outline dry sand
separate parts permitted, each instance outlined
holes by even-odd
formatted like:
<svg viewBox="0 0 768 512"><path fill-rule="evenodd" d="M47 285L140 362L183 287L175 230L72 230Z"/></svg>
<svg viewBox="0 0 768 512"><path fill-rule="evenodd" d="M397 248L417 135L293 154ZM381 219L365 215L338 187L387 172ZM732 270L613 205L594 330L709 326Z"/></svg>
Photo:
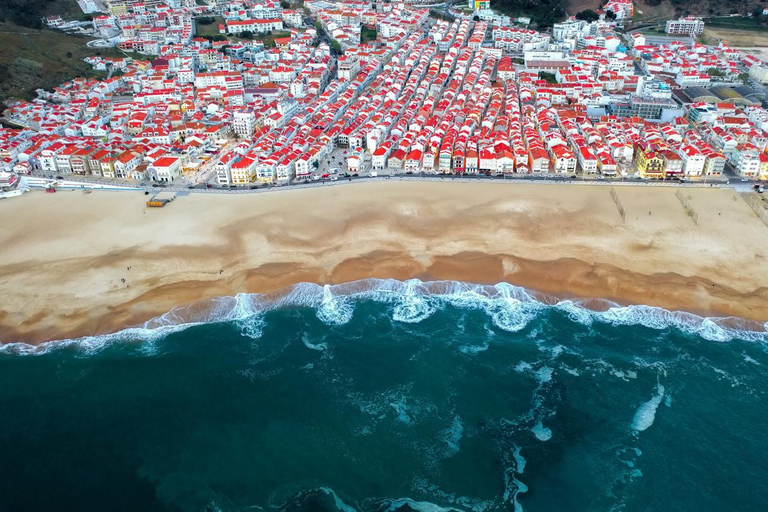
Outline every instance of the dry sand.
<svg viewBox="0 0 768 512"><path fill-rule="evenodd" d="M244 195L190 194L161 209L144 208L145 196L131 192L60 192L54 195L35 192L0 202L0 326L0 340L33 342L109 332L140 323L176 307L215 296L274 291L298 282L335 283L370 277L391 278L452 279L491 284L504 281L561 297L607 298L624 303L640 303L707 314L731 315L762 321L768 320L768 230L732 190L689 188L686 192L703 215L699 226L686 216L672 188L618 187L628 215L623 224L606 186L428 182L378 182L346 184L321 188Z"/></svg>
<svg viewBox="0 0 768 512"><path fill-rule="evenodd" d="M752 47L763 47L768 46L768 37L765 33L760 31L744 30L725 28L715 28L709 27L704 30L703 35L710 44L716 44L713 39L718 39L729 46L743 50L747 50Z"/></svg>
<svg viewBox="0 0 768 512"><path fill-rule="evenodd" d="M745 55L752 55L764 61L768 61L768 39L765 42L767 47L739 48L742 54L742 58Z"/></svg>

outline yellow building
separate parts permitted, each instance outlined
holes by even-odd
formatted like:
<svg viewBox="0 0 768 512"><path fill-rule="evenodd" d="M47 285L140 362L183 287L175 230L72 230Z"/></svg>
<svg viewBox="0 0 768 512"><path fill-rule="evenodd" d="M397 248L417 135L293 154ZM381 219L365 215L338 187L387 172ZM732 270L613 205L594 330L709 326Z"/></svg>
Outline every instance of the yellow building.
<svg viewBox="0 0 768 512"><path fill-rule="evenodd" d="M640 173L640 177L659 178L664 177L664 173L665 167L664 160L658 152L649 149L643 150L638 148L635 154L635 158L634 162L637 169Z"/></svg>
<svg viewBox="0 0 768 512"><path fill-rule="evenodd" d="M758 171L758 177L763 180L768 180L768 154L764 153L759 154L760 161Z"/></svg>

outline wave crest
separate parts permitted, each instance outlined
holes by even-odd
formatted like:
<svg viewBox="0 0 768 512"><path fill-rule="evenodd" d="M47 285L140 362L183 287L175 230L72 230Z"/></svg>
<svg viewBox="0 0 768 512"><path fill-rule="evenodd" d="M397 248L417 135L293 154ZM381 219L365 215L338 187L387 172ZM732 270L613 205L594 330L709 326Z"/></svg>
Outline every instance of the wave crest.
<svg viewBox="0 0 768 512"><path fill-rule="evenodd" d="M314 308L318 319L329 325L343 325L350 321L357 301L366 300L392 305L392 321L418 323L430 317L438 310L448 305L458 308L485 311L497 328L510 332L519 332L544 311L555 310L574 322L588 326L596 322L615 326L638 325L659 330L672 328L713 341L723 342L738 339L748 341L768 341L768 325L732 317L702 317L695 314L642 305L622 306L607 300L599 301L560 300L510 284L482 285L456 281L422 281L415 279L405 281L372 278L335 285L300 283L282 291L262 294L242 293L232 297L219 297L176 308L137 327L130 328L111 334L48 342L37 345L22 343L8 343L0 345L0 353L24 355L44 353L51 349L75 346L87 354L94 353L116 342L130 340L153 341L195 325L234 321L245 336L260 338L264 324L263 315L272 310L301 307Z"/></svg>

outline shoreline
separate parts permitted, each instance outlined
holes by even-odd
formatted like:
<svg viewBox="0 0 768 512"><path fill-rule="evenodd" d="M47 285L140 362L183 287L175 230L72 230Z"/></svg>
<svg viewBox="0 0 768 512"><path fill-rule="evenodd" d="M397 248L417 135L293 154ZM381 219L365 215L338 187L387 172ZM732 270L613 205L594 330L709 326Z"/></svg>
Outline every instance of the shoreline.
<svg viewBox="0 0 768 512"><path fill-rule="evenodd" d="M514 332L528 325L526 304L534 304L531 310L535 312L541 308L559 308L569 316L580 310L587 314L589 323L595 321L660 328L676 328L695 333L711 341L728 341L735 338L750 340L768 340L768 322L734 316L720 316L714 312L673 309L639 303L620 303L610 299L600 298L559 297L508 283L484 284L450 280L421 281L417 278L402 280L391 278L367 278L349 282L323 285L301 282L276 290L259 293L241 293L235 296L217 296L180 306L176 306L141 323L121 326L105 332L74 332L61 338L30 341L20 340L0 343L0 353L5 348L10 353L34 353L49 346L83 341L93 348L93 343L116 338L138 341L152 339L156 336L198 325L240 321L277 310L307 307L322 311L326 306L326 287L332 291L332 301L371 301L401 304L404 297L434 297L449 305L454 298L461 307L489 310L483 306L510 298L520 301L509 307L513 325L500 327ZM431 311L422 318L418 312L410 312L417 318L403 321L416 323L431 316ZM570 318L576 322L584 322L584 316L577 312ZM406 299L408 310L414 305ZM333 304L329 309L334 310L339 305ZM87 338L103 338L91 341ZM330 324L336 323L332 316Z"/></svg>
<svg viewBox="0 0 768 512"><path fill-rule="evenodd" d="M369 278L433 281L446 280L490 285L505 282L552 297L598 303L605 299L623 305L640 304L705 316L732 316L760 323L768 321L768 291L761 278L768 270L768 230L732 190L700 188L687 190L703 216L698 227L687 217L673 191L665 187L633 187L620 190L628 219L623 223L606 187L531 185L497 188L491 183L378 182L328 188L287 191L280 195L236 196L221 201L220 195L189 195L158 211L142 208L143 196L107 194L29 194L0 205L0 215L13 220L0 236L0 341L34 343L111 333L146 322L178 307L240 293L275 293L297 283L342 284Z"/></svg>

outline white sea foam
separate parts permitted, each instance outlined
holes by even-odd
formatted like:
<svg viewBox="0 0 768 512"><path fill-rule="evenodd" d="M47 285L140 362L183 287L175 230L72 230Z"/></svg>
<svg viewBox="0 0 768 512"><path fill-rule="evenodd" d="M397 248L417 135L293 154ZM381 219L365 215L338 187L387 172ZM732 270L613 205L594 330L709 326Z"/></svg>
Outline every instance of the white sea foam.
<svg viewBox="0 0 768 512"><path fill-rule="evenodd" d="M337 494L333 489L326 487L320 487L319 490L333 497L335 506L339 511L344 512L356 512L355 508L345 503Z"/></svg>
<svg viewBox="0 0 768 512"><path fill-rule="evenodd" d="M581 373L578 369L572 368L568 366L565 364L561 364L561 368L566 372L572 375L577 377L581 375Z"/></svg>
<svg viewBox="0 0 768 512"><path fill-rule="evenodd" d="M744 361L757 365L760 365L760 362L751 357L747 354L743 352L742 355L744 359Z"/></svg>
<svg viewBox="0 0 768 512"><path fill-rule="evenodd" d="M388 512L393 512L398 510L407 505L412 510L419 512L461 512L460 510L452 507L443 507L433 503L424 501L416 501L410 498L400 498L402 499L386 500L384 504L390 505L386 510Z"/></svg>
<svg viewBox="0 0 768 512"><path fill-rule="evenodd" d="M491 346L486 339L486 342L481 345L463 345L458 347L459 351L465 354L474 355L486 351Z"/></svg>
<svg viewBox="0 0 768 512"><path fill-rule="evenodd" d="M397 420L407 425L413 425L413 420L408 413L408 407L406 401L407 400L405 396L402 396L398 401L390 403L390 406L394 409L397 414Z"/></svg>
<svg viewBox="0 0 768 512"><path fill-rule="evenodd" d="M542 421L539 421L531 430L537 439L541 441L548 441L552 436L552 432L550 428L544 427Z"/></svg>
<svg viewBox="0 0 768 512"><path fill-rule="evenodd" d="M263 315L259 314L252 314L236 321L236 325L240 326L240 331L242 335L252 339L259 339L263 334L263 329L265 325L265 321Z"/></svg>
<svg viewBox="0 0 768 512"><path fill-rule="evenodd" d="M520 361L515 367L515 371L519 373L525 373L531 370L533 366L529 363L524 361Z"/></svg>
<svg viewBox="0 0 768 512"><path fill-rule="evenodd" d="M514 508L515 512L522 512L523 508L518 499L518 495L528 491L528 487L516 477L523 474L525 469L526 461L522 456L520 447L514 445L513 453L513 457L515 461L515 468L508 468L505 472L505 481L504 500L512 503Z"/></svg>
<svg viewBox="0 0 768 512"><path fill-rule="evenodd" d="M653 425L657 410L664 396L665 390L664 386L660 384L657 384L656 392L651 399L639 406L634 416L632 424L632 429L636 432L641 432L646 430Z"/></svg>
<svg viewBox="0 0 768 512"><path fill-rule="evenodd" d="M422 282L416 279L411 279L403 283L404 288L393 309L392 318L397 321L407 323L418 323L432 316L439 306L439 301L425 293L421 288Z"/></svg>
<svg viewBox="0 0 768 512"><path fill-rule="evenodd" d="M302 333L302 341L304 345L308 348L312 350L320 351L324 351L328 348L328 344L324 342L316 343L311 342L307 333Z"/></svg>
<svg viewBox="0 0 768 512"><path fill-rule="evenodd" d="M555 307L566 314L574 322L587 326L593 324L593 313L582 306L571 300L564 300L557 303Z"/></svg>
<svg viewBox="0 0 768 512"><path fill-rule="evenodd" d="M443 432L443 439L447 447L445 455L447 457L451 457L459 452L460 448L459 443L463 436L464 427L460 417L456 415L453 420L451 426Z"/></svg>
<svg viewBox="0 0 768 512"><path fill-rule="evenodd" d="M323 295L321 303L316 308L316 314L319 319L329 325L342 325L348 323L351 319L353 315L354 307L351 300L344 296L335 296L330 286L326 285L323 289Z"/></svg>
<svg viewBox="0 0 768 512"><path fill-rule="evenodd" d="M509 332L517 332L524 329L542 312L552 307L564 312L572 321L585 325L595 322L614 325L638 325L660 330L672 328L710 340L722 342L737 339L749 341L768 341L768 323L762 325L734 318L706 318L689 313L668 311L661 308L641 305L622 306L602 300L602 311L594 311L578 300L555 301L550 298L507 283L500 283L492 286L453 281L438 281L367 279L336 285L297 284L282 292L267 294L239 294L233 297L219 297L188 306L176 308L137 327L131 328L112 334L49 342L34 346L21 343L0 344L0 353L24 355L45 353L53 349L75 346L84 354L95 353L116 342L156 340L194 325L234 321L238 322L244 335L257 339L262 334L264 313L278 309L301 307L314 308L319 319L329 325L344 325L353 317L355 301L368 300L392 305L392 319L401 322L420 322L429 317L445 305L466 309L481 310L487 314L496 328Z"/></svg>
<svg viewBox="0 0 768 512"><path fill-rule="evenodd" d="M542 366L535 374L538 381L540 385L550 382L552 378L553 372L552 368L546 366Z"/></svg>

